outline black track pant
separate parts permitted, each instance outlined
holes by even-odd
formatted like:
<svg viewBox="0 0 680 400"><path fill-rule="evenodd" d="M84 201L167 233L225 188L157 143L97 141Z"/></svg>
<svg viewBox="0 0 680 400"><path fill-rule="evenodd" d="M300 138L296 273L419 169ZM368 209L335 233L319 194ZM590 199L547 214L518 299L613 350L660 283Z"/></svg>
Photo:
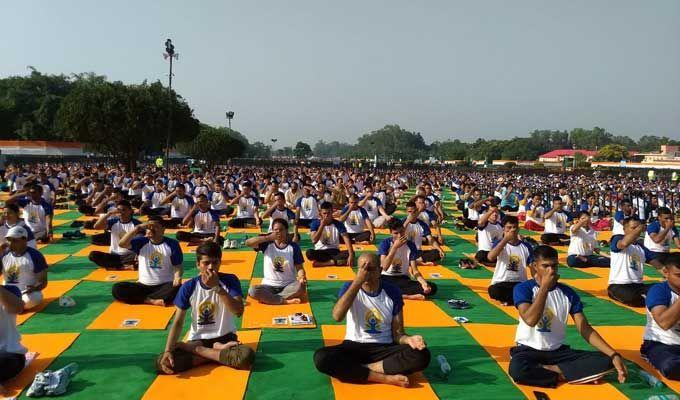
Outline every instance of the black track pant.
<svg viewBox="0 0 680 400"><path fill-rule="evenodd" d="M482 250L478 250L474 257L476 261L477 261L482 264L489 266L494 266L495 268L495 262L492 262L488 259L488 255L489 251Z"/></svg>
<svg viewBox="0 0 680 400"><path fill-rule="evenodd" d="M413 280L409 277L405 275L398 276L382 275L381 279L399 287L402 295L412 295L421 294L429 297L435 295L437 291L437 285L434 283L429 281L427 282L431 289L430 293L425 294L421 285L417 280Z"/></svg>
<svg viewBox="0 0 680 400"><path fill-rule="evenodd" d="M156 285L147 285L137 282L118 282L112 286L112 294L115 299L121 302L129 304L143 304L147 298L154 299L162 299L166 306L172 304L179 288L173 286L172 282Z"/></svg>
<svg viewBox="0 0 680 400"><path fill-rule="evenodd" d="M645 299L647 292L651 286L651 284L635 283L629 284L610 284L608 287L608 294L610 298L617 301L632 307L645 307Z"/></svg>
<svg viewBox="0 0 680 400"><path fill-rule="evenodd" d="M159 216L150 216L149 220L157 221L162 226L167 229L174 229L178 227L182 222L184 218L175 218L165 219Z"/></svg>
<svg viewBox="0 0 680 400"><path fill-rule="evenodd" d="M566 242L564 241L569 241L570 237L569 236L565 234L549 233L545 233L541 235L540 239L543 244L549 244L547 245L556 244L561 244Z"/></svg>
<svg viewBox="0 0 680 400"><path fill-rule="evenodd" d="M520 282L498 282L488 287L488 293L491 298L505 304L512 305L514 304L513 297L513 293L514 287Z"/></svg>
<svg viewBox="0 0 680 400"><path fill-rule="evenodd" d="M347 260L350 254L346 251L341 251L338 249L328 249L322 250L308 249L305 254L308 260L313 261L317 261L324 262L332 260L337 260L342 259Z"/></svg>
<svg viewBox="0 0 680 400"><path fill-rule="evenodd" d="M95 245L104 246L108 246L110 245L111 235L109 231L93 235L91 238L91 244Z"/></svg>
<svg viewBox="0 0 680 400"><path fill-rule="evenodd" d="M254 217L250 218L235 218L229 221L229 227L236 228L245 228L249 225L255 225L256 221Z"/></svg>
<svg viewBox="0 0 680 400"><path fill-rule="evenodd" d="M392 203L386 203L384 207L386 214L391 215L395 212L397 208L396 204Z"/></svg>
<svg viewBox="0 0 680 400"><path fill-rule="evenodd" d="M384 373L389 375L400 374L409 374L424 370L429 364L431 356L428 349L416 350L407 345L370 343L362 343L345 340L340 345L325 347L317 350L314 355L314 361L317 369L323 373L339 379L344 382L357 383L367 382L369 370L365 365L383 360Z"/></svg>
<svg viewBox="0 0 680 400"><path fill-rule="evenodd" d="M91 251L88 257L90 261L97 265L107 269L119 269L123 267L127 264L131 264L134 263L135 257L135 253L130 253L126 255L122 255L97 251Z"/></svg>
<svg viewBox="0 0 680 400"><path fill-rule="evenodd" d="M14 377L20 373L23 369L25 365L25 354L7 353L0 353L0 384Z"/></svg>
<svg viewBox="0 0 680 400"><path fill-rule="evenodd" d="M368 231L362 231L364 232L352 233L348 233L349 236L352 243L361 242L366 242L370 240L370 232Z"/></svg>
<svg viewBox="0 0 680 400"><path fill-rule="evenodd" d="M665 377L676 381L680 380L680 345L670 345L655 341L644 340L640 350L642 355Z"/></svg>
<svg viewBox="0 0 680 400"><path fill-rule="evenodd" d="M170 213L170 208L168 207L161 207L153 208L150 206L145 204L140 207L140 214L143 215L156 216L169 215Z"/></svg>
<svg viewBox="0 0 680 400"><path fill-rule="evenodd" d="M438 250L434 249L430 249L432 250L421 250L420 256L424 262L435 262L441 260L441 257Z"/></svg>
<svg viewBox="0 0 680 400"><path fill-rule="evenodd" d="M230 348L228 353L225 357L225 360L221 363L236 369L246 369L250 367L254 361L255 353L251 348L243 344L239 344ZM174 361L173 372L178 373L191 369L194 365L194 360L197 356L190 352L177 348L172 352ZM225 344L231 341L238 341L236 334L232 333L227 334L213 339L198 339L203 347L212 348L214 344L218 343ZM157 368L159 373L164 374L166 373L159 368ZM163 353L158 358L159 361L162 357Z"/></svg>
<svg viewBox="0 0 680 400"><path fill-rule="evenodd" d="M613 368L611 359L601 352L574 350L566 345L552 351L539 351L527 346L520 345L510 349L511 359L509 367L509 374L516 383L535 386L548 387L556 387L558 382L558 373L542 368L542 365L557 365L560 369L568 382L582 379L605 372Z"/></svg>

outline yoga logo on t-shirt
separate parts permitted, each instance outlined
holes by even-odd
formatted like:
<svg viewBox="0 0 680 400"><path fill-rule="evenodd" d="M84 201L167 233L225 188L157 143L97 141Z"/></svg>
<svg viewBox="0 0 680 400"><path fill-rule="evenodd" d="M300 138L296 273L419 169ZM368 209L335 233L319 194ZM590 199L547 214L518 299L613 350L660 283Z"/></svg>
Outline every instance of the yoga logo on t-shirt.
<svg viewBox="0 0 680 400"><path fill-rule="evenodd" d="M538 332L545 333L551 332L552 319L555 315L554 311L550 308L546 307L543 314L541 318L538 322L536 326Z"/></svg>
<svg viewBox="0 0 680 400"><path fill-rule="evenodd" d="M28 214L28 222L34 224L39 222L39 218L37 210L31 209Z"/></svg>
<svg viewBox="0 0 680 400"><path fill-rule="evenodd" d="M379 311L375 308L367 310L365 317L365 332L371 334L377 334L382 333L381 328L384 320Z"/></svg>
<svg viewBox="0 0 680 400"><path fill-rule="evenodd" d="M150 256L149 261L150 259L149 268L156 269L161 269L162 267L163 258L163 254L157 251L154 251Z"/></svg>
<svg viewBox="0 0 680 400"><path fill-rule="evenodd" d="M200 304L198 310L199 312L197 325L205 325L214 324L215 322L214 318L215 306L210 300L206 300Z"/></svg>
<svg viewBox="0 0 680 400"><path fill-rule="evenodd" d="M349 221L350 225L357 226L359 225L359 219L356 213L351 213L350 216Z"/></svg>
<svg viewBox="0 0 680 400"><path fill-rule="evenodd" d="M636 254L632 254L630 258L630 268L633 270L637 271L640 265L641 261L639 255Z"/></svg>
<svg viewBox="0 0 680 400"><path fill-rule="evenodd" d="M324 227L324 229L321 240L322 244L327 245L329 245L331 240L331 234L328 227Z"/></svg>
<svg viewBox="0 0 680 400"><path fill-rule="evenodd" d="M17 284L19 281L20 270L18 264L14 263L4 271L5 279L6 279L5 283L8 284Z"/></svg>
<svg viewBox="0 0 680 400"><path fill-rule="evenodd" d="M514 271L516 272L519 270L520 260L519 256L512 253L509 257L508 267L506 268L510 271Z"/></svg>
<svg viewBox="0 0 680 400"><path fill-rule="evenodd" d="M284 272L284 268L287 263L287 261L285 257L281 256L275 256L273 259L272 263L275 271L280 273Z"/></svg>
<svg viewBox="0 0 680 400"><path fill-rule="evenodd" d="M402 269L401 260L399 259L394 259L391 268L392 272L396 274L400 274L402 273Z"/></svg>
<svg viewBox="0 0 680 400"><path fill-rule="evenodd" d="M311 211L312 207L312 199L310 198L304 198L302 204L303 202L303 209L307 212Z"/></svg>

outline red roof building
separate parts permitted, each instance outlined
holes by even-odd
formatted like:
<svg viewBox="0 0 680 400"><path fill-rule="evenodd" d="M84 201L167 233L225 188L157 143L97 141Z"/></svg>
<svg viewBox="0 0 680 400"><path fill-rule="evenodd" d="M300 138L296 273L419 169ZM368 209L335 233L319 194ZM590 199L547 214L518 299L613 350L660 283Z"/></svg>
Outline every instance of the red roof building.
<svg viewBox="0 0 680 400"><path fill-rule="evenodd" d="M593 150L569 149L559 149L540 155L538 160L539 162L558 163L562 163L565 158L572 159L576 153L580 153L584 155L587 161L593 160L591 159L596 156L598 152Z"/></svg>

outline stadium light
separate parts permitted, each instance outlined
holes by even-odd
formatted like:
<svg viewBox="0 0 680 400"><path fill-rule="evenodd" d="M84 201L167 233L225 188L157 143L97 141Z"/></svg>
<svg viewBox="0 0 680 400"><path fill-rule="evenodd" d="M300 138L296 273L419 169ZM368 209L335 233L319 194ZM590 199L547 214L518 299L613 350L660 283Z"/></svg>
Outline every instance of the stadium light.
<svg viewBox="0 0 680 400"><path fill-rule="evenodd" d="M169 159L170 143L170 139L172 128L172 117L174 105L174 97L172 93L173 59L178 60L179 54L175 52L175 48L170 38L165 40L165 48L166 52L163 55L164 59L169 59L169 76L168 92L170 100L170 107L169 114L168 129L166 139L166 149L165 156L166 170L169 171Z"/></svg>

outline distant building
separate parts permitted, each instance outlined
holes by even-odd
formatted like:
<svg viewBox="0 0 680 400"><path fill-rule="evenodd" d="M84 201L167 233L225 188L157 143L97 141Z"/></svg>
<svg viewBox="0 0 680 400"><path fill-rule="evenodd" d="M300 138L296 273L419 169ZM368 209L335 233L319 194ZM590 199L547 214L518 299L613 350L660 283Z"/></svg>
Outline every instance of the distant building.
<svg viewBox="0 0 680 400"><path fill-rule="evenodd" d="M84 156L83 147L81 143L75 142L47 141L31 141L9 140L0 140L0 154L7 156L80 156Z"/></svg>
<svg viewBox="0 0 680 400"><path fill-rule="evenodd" d="M636 153L635 157L643 163L653 163L676 162L680 162L680 151L679 146L675 145L661 145L660 152L658 153Z"/></svg>
<svg viewBox="0 0 680 400"><path fill-rule="evenodd" d="M540 155L538 161L544 163L563 163L565 159L573 160L576 153L580 153L586 157L586 161L591 161L597 155L597 151L576 149L578 150L570 149L559 149Z"/></svg>

